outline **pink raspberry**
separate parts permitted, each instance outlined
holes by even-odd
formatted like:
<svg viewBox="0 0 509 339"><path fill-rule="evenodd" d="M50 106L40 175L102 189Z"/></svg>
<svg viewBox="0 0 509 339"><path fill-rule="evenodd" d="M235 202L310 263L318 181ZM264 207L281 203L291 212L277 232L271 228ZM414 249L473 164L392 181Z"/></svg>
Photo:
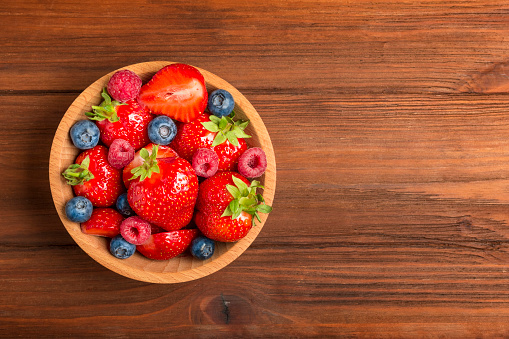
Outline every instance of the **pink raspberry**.
<svg viewBox="0 0 509 339"><path fill-rule="evenodd" d="M122 70L115 73L110 79L107 85L107 90L113 99L122 102L126 102L133 99L137 98L139 94L142 85L142 81L140 77L132 71L128 70Z"/></svg>
<svg viewBox="0 0 509 339"><path fill-rule="evenodd" d="M266 156L262 148L254 147L247 150L239 157L238 166L238 172L242 175L248 178L256 178L262 175L265 171L267 167L267 163Z"/></svg>
<svg viewBox="0 0 509 339"><path fill-rule="evenodd" d="M192 166L196 173L196 175L206 178L213 176L217 172L219 164L219 158L217 154L213 150L205 148L199 148L194 154L192 160Z"/></svg>
<svg viewBox="0 0 509 339"><path fill-rule="evenodd" d="M126 166L134 159L135 151L133 147L129 143L129 142L123 139L115 139L110 146L108 153L108 161L111 166L117 169L121 169Z"/></svg>
<svg viewBox="0 0 509 339"><path fill-rule="evenodd" d="M133 216L126 219L121 223L120 228L120 233L125 240L130 243L136 245L140 245L146 242L149 238L151 234L151 227L150 223L141 218L137 216Z"/></svg>

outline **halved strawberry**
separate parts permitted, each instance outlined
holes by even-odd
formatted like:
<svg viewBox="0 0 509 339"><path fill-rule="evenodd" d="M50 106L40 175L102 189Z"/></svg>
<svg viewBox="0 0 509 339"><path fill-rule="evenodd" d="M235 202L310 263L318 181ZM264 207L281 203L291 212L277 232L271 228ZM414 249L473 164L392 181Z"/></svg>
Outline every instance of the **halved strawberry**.
<svg viewBox="0 0 509 339"><path fill-rule="evenodd" d="M114 237L120 233L120 225L124 219L122 215L118 212L112 208L94 208L91 218L85 222L81 224L81 229L83 233L88 234L99 236L110 237Z"/></svg>
<svg viewBox="0 0 509 339"><path fill-rule="evenodd" d="M208 96L203 75L195 68L186 64L175 63L167 66L158 71L149 82L142 86L138 99L139 103L149 108L155 114L162 114L181 122L188 122L193 120L199 115L203 113L206 107Z"/></svg>
<svg viewBox="0 0 509 339"><path fill-rule="evenodd" d="M182 253L187 249L194 238L198 235L199 231L196 229L187 229L181 230L152 234L144 244L137 246L137 251L149 259L162 260L168 260Z"/></svg>

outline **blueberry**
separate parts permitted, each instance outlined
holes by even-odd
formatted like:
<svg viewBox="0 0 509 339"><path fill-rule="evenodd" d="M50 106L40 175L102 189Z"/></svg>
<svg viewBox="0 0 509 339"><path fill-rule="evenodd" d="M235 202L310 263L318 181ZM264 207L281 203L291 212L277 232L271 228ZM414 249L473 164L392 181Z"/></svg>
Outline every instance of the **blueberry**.
<svg viewBox="0 0 509 339"><path fill-rule="evenodd" d="M128 258L133 255L136 249L136 245L134 245L126 241L121 235L118 235L111 239L110 246L110 253L117 258L121 259L125 259Z"/></svg>
<svg viewBox="0 0 509 339"><path fill-rule="evenodd" d="M208 100L208 104L207 106L209 111L213 114L218 117L228 116L232 111L235 104L233 96L227 91L222 89L217 89L212 92L209 96Z"/></svg>
<svg viewBox="0 0 509 339"><path fill-rule="evenodd" d="M160 115L151 121L148 126L148 131L149 139L154 143L162 145L168 145L175 137L177 132L177 128L175 124L172 119L164 115Z"/></svg>
<svg viewBox="0 0 509 339"><path fill-rule="evenodd" d="M191 246L191 251L192 255L198 259L203 260L205 260L209 258L213 255L215 247L215 242L212 240L203 236L199 236L192 241Z"/></svg>
<svg viewBox="0 0 509 339"><path fill-rule="evenodd" d="M125 217L135 216L135 213L130 206L127 199L127 193L123 193L117 198L116 205L117 210Z"/></svg>
<svg viewBox="0 0 509 339"><path fill-rule="evenodd" d="M98 144L100 135L99 129L93 121L87 120L80 120L73 125L70 130L70 134L73 144L78 148L83 150L90 149L94 147Z"/></svg>
<svg viewBox="0 0 509 339"><path fill-rule="evenodd" d="M65 206L65 212L68 219L74 222L79 222L81 223L87 221L92 216L93 206L90 200L86 198L81 196L77 196L68 201Z"/></svg>

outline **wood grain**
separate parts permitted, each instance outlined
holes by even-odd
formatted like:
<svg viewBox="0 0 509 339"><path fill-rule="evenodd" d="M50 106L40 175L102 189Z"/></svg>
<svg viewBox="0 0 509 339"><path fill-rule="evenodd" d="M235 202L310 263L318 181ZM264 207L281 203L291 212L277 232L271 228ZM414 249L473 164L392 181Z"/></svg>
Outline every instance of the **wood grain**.
<svg viewBox="0 0 509 339"><path fill-rule="evenodd" d="M241 2L228 0L190 3L186 1L76 2L57 0L49 2L7 0L0 2L0 165L0 337L75 337L318 338L334 337L397 338L499 338L509 336L509 169L509 125L507 117L509 6L506 1L389 1L307 1L303 0ZM69 237L53 206L47 176L51 141L61 118L78 94L98 78L122 66L154 60L179 60L213 72L233 85L255 106L271 137L279 172L273 211L260 234L241 257L217 272L196 281L166 285L145 283L125 278L96 263Z"/></svg>

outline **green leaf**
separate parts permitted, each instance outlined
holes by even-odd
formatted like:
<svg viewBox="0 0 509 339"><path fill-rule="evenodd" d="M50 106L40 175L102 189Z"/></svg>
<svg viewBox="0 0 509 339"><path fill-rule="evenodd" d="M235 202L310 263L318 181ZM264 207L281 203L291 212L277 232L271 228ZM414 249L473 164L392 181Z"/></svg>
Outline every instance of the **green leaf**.
<svg viewBox="0 0 509 339"><path fill-rule="evenodd" d="M221 132L218 132L212 144L212 147L216 146L221 144L227 140L226 136Z"/></svg>
<svg viewBox="0 0 509 339"><path fill-rule="evenodd" d="M237 124L239 125L237 126L243 130L247 127L250 121L249 120L245 121L241 120L236 121L241 123Z"/></svg>
<svg viewBox="0 0 509 339"><path fill-rule="evenodd" d="M243 196L247 196L249 193L247 184L245 183L240 179L233 175L232 174L232 178L235 185L236 185L240 192Z"/></svg>
<svg viewBox="0 0 509 339"><path fill-rule="evenodd" d="M148 150L146 148L142 148L140 151L140 155L144 160L148 160L150 156Z"/></svg>
<svg viewBox="0 0 509 339"><path fill-rule="evenodd" d="M231 216L233 214L231 210L230 210L228 206L224 211L222 215L220 216L222 217Z"/></svg>
<svg viewBox="0 0 509 339"><path fill-rule="evenodd" d="M235 134L233 131L228 131L226 134L226 136L229 142L233 145L237 147L239 146L239 143Z"/></svg>
<svg viewBox="0 0 509 339"><path fill-rule="evenodd" d="M254 214L256 218L260 223L261 221L261 220L259 215L256 211ZM254 219L253 222L254 224Z"/></svg>
<svg viewBox="0 0 509 339"><path fill-rule="evenodd" d="M236 210L233 211L233 214L231 218L234 219L238 218L242 212L243 211L241 206L239 206L241 205L237 206Z"/></svg>
<svg viewBox="0 0 509 339"><path fill-rule="evenodd" d="M113 123L116 122L118 122L120 119L117 114L115 111L115 114L114 112L108 120Z"/></svg>
<svg viewBox="0 0 509 339"><path fill-rule="evenodd" d="M256 196L259 202L260 202L264 203L265 201L262 195L261 194L257 194Z"/></svg>
<svg viewBox="0 0 509 339"><path fill-rule="evenodd" d="M245 211L245 212L249 214L254 215L255 211L256 213L257 206L253 206L255 207L251 207L243 210Z"/></svg>
<svg viewBox="0 0 509 339"><path fill-rule="evenodd" d="M214 115L210 115L209 118L210 121L216 124L219 124L220 121L222 119Z"/></svg>
<svg viewBox="0 0 509 339"><path fill-rule="evenodd" d="M126 105L125 103L121 103L117 101L111 101L111 99L107 92L105 86L101 94L103 101L99 106L92 106L93 112L86 112L85 114L90 120L101 121L107 119L112 123L116 122L120 120L116 112L116 107L122 105Z"/></svg>
<svg viewBox="0 0 509 339"><path fill-rule="evenodd" d="M90 164L90 160L89 156L86 156L84 160L82 161L81 166L82 167L84 167L85 169L89 169L88 168Z"/></svg>
<svg viewBox="0 0 509 339"><path fill-rule="evenodd" d="M128 180L133 180L141 176L142 176L145 171L142 165L138 167L134 168L131 171L131 173L134 175Z"/></svg>
<svg viewBox="0 0 509 339"><path fill-rule="evenodd" d="M227 116L225 117L224 117L228 124L233 125L235 124L233 123L235 123L231 117Z"/></svg>
<svg viewBox="0 0 509 339"><path fill-rule="evenodd" d="M272 211L272 207L264 204L261 204L257 206L257 211L259 211L259 212L267 214L271 212Z"/></svg>
<svg viewBox="0 0 509 339"><path fill-rule="evenodd" d="M157 154L159 145L155 144L152 148L150 155L149 152L146 148L142 148L139 152L140 156L145 160L141 165L137 167L132 169L131 172L133 175L129 180L135 179L139 177L141 181L151 177L153 173L160 173L160 169L157 162Z"/></svg>
<svg viewBox="0 0 509 339"><path fill-rule="evenodd" d="M82 162L81 164L71 164L61 175L67 180L67 184L74 186L75 185L80 185L87 181L88 181L94 178L94 176L88 169L90 162L90 158L87 156Z"/></svg>
<svg viewBox="0 0 509 339"><path fill-rule="evenodd" d="M102 96L104 100L103 105L104 103L103 107L104 106L111 104L111 97L108 95L106 87L104 87L102 92L101 95Z"/></svg>
<svg viewBox="0 0 509 339"><path fill-rule="evenodd" d="M106 119L107 118L103 115L99 113L85 112L85 114L90 120L101 121Z"/></svg>
<svg viewBox="0 0 509 339"><path fill-rule="evenodd" d="M218 125L219 129L222 130L228 125L228 121L227 121L226 117L222 117Z"/></svg>
<svg viewBox="0 0 509 339"><path fill-rule="evenodd" d="M259 187L263 188L264 187L260 185L261 183L259 181L255 180L253 180L250 185L250 187L259 188Z"/></svg>
<svg viewBox="0 0 509 339"><path fill-rule="evenodd" d="M220 129L219 128L217 124L211 121L207 121L209 122L203 122L201 123L205 129L211 132L219 132Z"/></svg>
<svg viewBox="0 0 509 339"><path fill-rule="evenodd" d="M241 196L240 192L238 188L232 185L227 184L226 187L226 188L231 195L232 195L234 199L237 199L241 197Z"/></svg>
<svg viewBox="0 0 509 339"><path fill-rule="evenodd" d="M239 206L239 201L236 199L233 200L229 203L228 208L233 212L234 212L238 209L240 205Z"/></svg>
<svg viewBox="0 0 509 339"><path fill-rule="evenodd" d="M238 139L239 138L251 138L251 136L245 133L242 129L237 126L235 126L232 131Z"/></svg>
<svg viewBox="0 0 509 339"><path fill-rule="evenodd" d="M152 152L150 157L152 161L155 161L156 160L159 146L158 144L154 144L152 147Z"/></svg>
<svg viewBox="0 0 509 339"><path fill-rule="evenodd" d="M242 197L238 200L240 205L243 206L248 207L256 204L257 202L258 201L254 198L244 197Z"/></svg>

